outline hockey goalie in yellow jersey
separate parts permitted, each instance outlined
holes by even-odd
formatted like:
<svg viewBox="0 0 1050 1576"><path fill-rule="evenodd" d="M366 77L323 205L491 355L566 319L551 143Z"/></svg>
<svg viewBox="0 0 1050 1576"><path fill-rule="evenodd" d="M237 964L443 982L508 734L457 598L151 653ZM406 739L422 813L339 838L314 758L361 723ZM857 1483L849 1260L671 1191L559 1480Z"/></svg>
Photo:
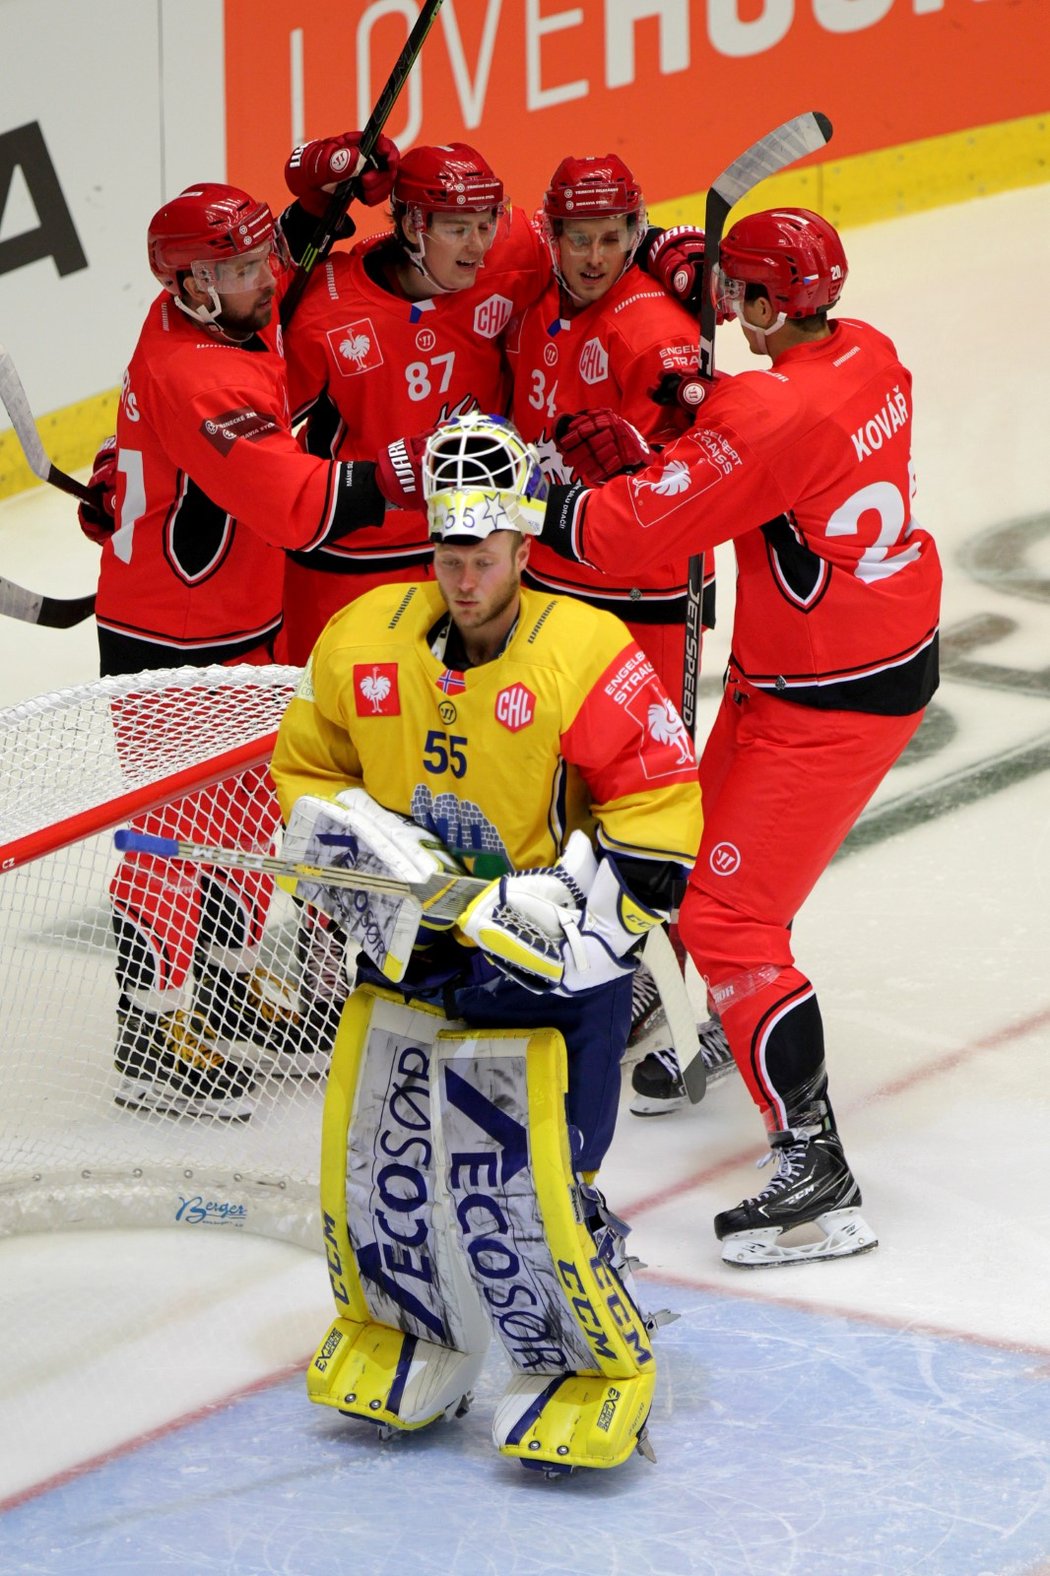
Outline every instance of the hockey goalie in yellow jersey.
<svg viewBox="0 0 1050 1576"><path fill-rule="evenodd" d="M417 473L434 543L434 582L376 588L333 617L317 643L280 729L272 768L287 825L285 853L303 862L341 864L416 886L388 894L300 884L299 895L324 910L345 935L357 978L336 1042L323 1124L322 1205L336 1316L308 1371L310 1397L391 1432L416 1429L463 1408L495 1330L513 1370L492 1424L498 1450L549 1473L617 1465L641 1448L655 1380L650 1317L639 1308L623 1243L626 1227L609 1210L594 1180L614 1132L636 957L649 931L664 919L695 856L701 829L700 797L690 739L651 664L619 619L564 597L523 589L520 576L542 522L546 486L535 454L507 422L475 413L443 424L428 438ZM488 878L457 913L417 896L463 874Z"/></svg>

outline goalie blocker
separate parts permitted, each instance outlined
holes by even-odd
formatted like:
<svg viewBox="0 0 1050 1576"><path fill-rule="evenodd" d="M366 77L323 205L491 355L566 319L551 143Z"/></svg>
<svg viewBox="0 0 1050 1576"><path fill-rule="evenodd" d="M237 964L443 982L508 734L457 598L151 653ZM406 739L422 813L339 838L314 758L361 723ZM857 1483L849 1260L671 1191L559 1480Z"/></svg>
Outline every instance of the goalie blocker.
<svg viewBox="0 0 1050 1576"><path fill-rule="evenodd" d="M344 1014L333 1057L323 1122L321 1195L329 1271L337 1313L309 1368L307 1386L310 1399L379 1426L387 1434L411 1431L465 1410L494 1330L511 1362L512 1374L496 1409L492 1435L499 1451L550 1473L621 1465L636 1449L651 1456L644 1433L655 1381L651 1328L630 1291L623 1225L608 1214L599 1194L574 1172L565 1108L567 1077L565 1043L555 1029L472 1031L432 1007L365 986L355 993Z"/></svg>

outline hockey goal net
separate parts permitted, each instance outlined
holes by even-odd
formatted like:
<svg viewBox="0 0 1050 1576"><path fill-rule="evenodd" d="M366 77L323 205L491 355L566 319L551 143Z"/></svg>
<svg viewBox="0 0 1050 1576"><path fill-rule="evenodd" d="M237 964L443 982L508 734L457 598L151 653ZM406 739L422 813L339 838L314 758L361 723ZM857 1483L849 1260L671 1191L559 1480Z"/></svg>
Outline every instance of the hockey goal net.
<svg viewBox="0 0 1050 1576"><path fill-rule="evenodd" d="M0 713L0 968L4 980L0 1053L0 1234L88 1226L179 1224L244 1229L320 1248L317 1199L323 1078L286 1077L258 1051L251 1114L246 1122L123 1108L113 1099L122 1080L114 1062L118 999L112 899L120 856L113 850L113 828L134 823L197 841L270 851L278 813L267 769L276 728L298 679L298 669L239 666L167 670L96 682L40 697ZM253 961L295 1010L297 985L296 904L266 884L255 890L263 933L254 938ZM200 868L178 860L170 866L171 924L192 923Z"/></svg>

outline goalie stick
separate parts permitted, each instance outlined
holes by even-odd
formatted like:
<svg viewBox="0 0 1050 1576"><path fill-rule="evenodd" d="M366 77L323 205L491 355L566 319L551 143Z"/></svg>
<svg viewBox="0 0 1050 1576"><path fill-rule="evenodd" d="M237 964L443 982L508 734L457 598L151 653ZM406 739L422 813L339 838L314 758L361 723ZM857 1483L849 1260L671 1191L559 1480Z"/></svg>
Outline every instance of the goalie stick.
<svg viewBox="0 0 1050 1576"><path fill-rule="evenodd" d="M222 847L199 844L123 829L114 832L114 846L120 852L146 854L164 858L178 858L219 867L246 870L322 883L327 886L388 893L414 897L433 919L455 920L471 901L492 883L484 878L436 874L425 881L412 882L336 866L317 866L273 856Z"/></svg>
<svg viewBox="0 0 1050 1576"><path fill-rule="evenodd" d="M360 154L363 161L370 156L419 55L444 0L427 0L420 11L404 46L395 63L364 128L360 144ZM328 207L297 265L296 273L280 304L281 326L287 326L298 306L312 272L327 256L335 239L335 234L357 191L356 177L352 176L337 185L331 195Z"/></svg>
<svg viewBox="0 0 1050 1576"><path fill-rule="evenodd" d="M9 353L0 343L0 398L7 412L31 470L41 480L89 504L97 505L97 494L89 487L77 481L52 463L44 450L23 385Z"/></svg>
<svg viewBox="0 0 1050 1576"><path fill-rule="evenodd" d="M709 380L714 377L714 341L717 315L712 285L726 219L732 208L763 180L781 172L799 159L824 147L832 138L833 128L826 114L816 111L802 114L779 125L748 148L721 173L708 191L705 207L705 240L701 290L699 378ZM701 1048L697 1041L688 1062L679 1061L683 1083L691 1103L699 1103L706 1089L706 1077ZM700 599L694 595L692 577L687 610L687 649L699 650ZM682 714L689 728L694 725Z"/></svg>

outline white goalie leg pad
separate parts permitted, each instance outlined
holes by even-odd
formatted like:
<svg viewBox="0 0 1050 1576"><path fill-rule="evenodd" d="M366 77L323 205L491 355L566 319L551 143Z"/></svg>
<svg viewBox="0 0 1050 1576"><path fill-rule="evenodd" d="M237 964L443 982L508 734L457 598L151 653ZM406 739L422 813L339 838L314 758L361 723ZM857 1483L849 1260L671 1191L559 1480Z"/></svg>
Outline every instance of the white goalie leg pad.
<svg viewBox="0 0 1050 1576"><path fill-rule="evenodd" d="M450 1206L481 1301L516 1371L497 1411L493 1435L500 1452L552 1469L617 1466L639 1446L652 1398L656 1372L648 1330L611 1261L600 1251L585 1224L589 1209L571 1167L565 1104L567 1080L565 1043L557 1031L480 1031L468 1037L450 1029L437 1036L435 1068Z"/></svg>
<svg viewBox="0 0 1050 1576"><path fill-rule="evenodd" d="M431 1061L434 1038L447 1021L439 1011L364 987L346 1005L333 1053L322 1128L321 1200L329 1274L338 1312L307 1372L309 1398L394 1432L419 1428L459 1408L478 1375L490 1340L490 1329L468 1274L437 1182L440 1175L432 1119Z"/></svg>
<svg viewBox="0 0 1050 1576"><path fill-rule="evenodd" d="M283 839L283 857L299 863L331 866L414 882L424 881L438 873L464 874L462 868L438 840L424 829L378 804L363 788L343 790L333 801L304 795L294 804ZM387 979L395 983L403 978L425 911L415 897L326 886L322 883L299 879L296 883L296 894L337 920L357 949L363 950Z"/></svg>

